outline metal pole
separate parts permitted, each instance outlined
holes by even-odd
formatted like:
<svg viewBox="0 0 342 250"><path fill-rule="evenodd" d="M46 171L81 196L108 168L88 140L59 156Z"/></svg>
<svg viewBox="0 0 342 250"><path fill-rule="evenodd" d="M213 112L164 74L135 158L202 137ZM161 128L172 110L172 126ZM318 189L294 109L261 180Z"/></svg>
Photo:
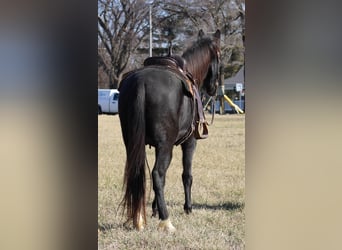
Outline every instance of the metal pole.
<svg viewBox="0 0 342 250"><path fill-rule="evenodd" d="M150 5L149 8L149 22L150 34L149 49L149 56L152 57L152 5Z"/></svg>

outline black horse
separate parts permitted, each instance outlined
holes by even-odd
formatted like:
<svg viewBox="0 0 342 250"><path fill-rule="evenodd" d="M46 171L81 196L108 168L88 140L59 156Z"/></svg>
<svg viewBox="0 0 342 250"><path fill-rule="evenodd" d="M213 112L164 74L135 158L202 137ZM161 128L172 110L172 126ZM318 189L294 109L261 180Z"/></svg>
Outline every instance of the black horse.
<svg viewBox="0 0 342 250"><path fill-rule="evenodd" d="M126 148L126 163L124 177L125 194L121 204L126 209L128 218L127 222L133 220L134 227L139 230L143 229L146 220L145 197L146 193L145 162L146 158L145 145L155 146L155 162L152 173L153 183L153 189L156 194L152 204L153 216L159 215L160 221L159 228L168 231L175 231L170 221L164 198L165 175L171 161L173 146L180 142L183 154L183 172L182 177L185 195L184 211L189 214L192 210L191 199L192 171L192 160L196 144L196 138L190 129L193 125L196 108L192 95L186 91L180 77L165 66L145 67L128 74L120 84L119 114L123 138ZM191 74L195 85L199 89L204 88L209 95L215 95L217 88L217 82L219 74L220 34L219 30L211 37L205 37L203 31L201 30L195 43L183 53L182 58L185 64L183 70Z"/></svg>

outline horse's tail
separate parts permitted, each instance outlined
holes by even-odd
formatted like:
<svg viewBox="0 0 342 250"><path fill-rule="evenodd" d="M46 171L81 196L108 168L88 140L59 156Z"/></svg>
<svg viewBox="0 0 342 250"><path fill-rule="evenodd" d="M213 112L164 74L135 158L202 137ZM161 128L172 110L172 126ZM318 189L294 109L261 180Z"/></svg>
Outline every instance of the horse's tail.
<svg viewBox="0 0 342 250"><path fill-rule="evenodd" d="M146 155L145 148L145 93L144 84L138 84L134 98L130 96L126 98L120 94L119 105L119 111L123 136L126 148L126 162L124 176L124 185L125 193L121 203L127 211L128 220L133 219L133 224L136 228L140 229L142 225L141 219L143 219L143 223L146 223L145 192L146 187L145 166Z"/></svg>

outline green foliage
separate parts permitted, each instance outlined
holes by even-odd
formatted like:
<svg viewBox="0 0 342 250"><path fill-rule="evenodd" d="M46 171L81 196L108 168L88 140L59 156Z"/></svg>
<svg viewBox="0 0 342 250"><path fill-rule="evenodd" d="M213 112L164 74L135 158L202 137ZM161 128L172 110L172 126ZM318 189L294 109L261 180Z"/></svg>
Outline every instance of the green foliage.
<svg viewBox="0 0 342 250"><path fill-rule="evenodd" d="M238 64L229 64L224 68L224 72L225 78L228 78L233 76L241 69L242 65Z"/></svg>
<svg viewBox="0 0 342 250"><path fill-rule="evenodd" d="M244 47L239 46L235 46L230 49L230 55L223 59L223 70L224 78L228 78L233 76L240 70L243 65L244 67Z"/></svg>

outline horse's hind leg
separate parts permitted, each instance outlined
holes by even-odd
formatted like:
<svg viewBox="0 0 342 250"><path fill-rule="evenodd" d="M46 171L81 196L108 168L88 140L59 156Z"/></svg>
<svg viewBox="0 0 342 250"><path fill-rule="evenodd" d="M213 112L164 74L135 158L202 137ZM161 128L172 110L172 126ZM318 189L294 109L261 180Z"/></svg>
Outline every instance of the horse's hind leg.
<svg viewBox="0 0 342 250"><path fill-rule="evenodd" d="M152 203L152 217L156 217L158 212L157 201L156 202L156 197L155 197Z"/></svg>
<svg viewBox="0 0 342 250"><path fill-rule="evenodd" d="M159 217L161 221L159 225L159 229L170 232L175 231L175 229L169 220L169 216L164 198L164 191L166 172L168 168L171 161L172 153L172 145L170 146L156 147L156 161L152 173L153 183L153 187L155 194L155 199L153 202L153 209L157 208L159 213ZM157 210L152 211L155 213Z"/></svg>
<svg viewBox="0 0 342 250"><path fill-rule="evenodd" d="M184 188L185 197L184 212L188 214L192 212L191 197L192 176L192 160L195 148L196 148L196 139L192 136L180 146L182 146L183 155L182 159L183 167L182 179Z"/></svg>

